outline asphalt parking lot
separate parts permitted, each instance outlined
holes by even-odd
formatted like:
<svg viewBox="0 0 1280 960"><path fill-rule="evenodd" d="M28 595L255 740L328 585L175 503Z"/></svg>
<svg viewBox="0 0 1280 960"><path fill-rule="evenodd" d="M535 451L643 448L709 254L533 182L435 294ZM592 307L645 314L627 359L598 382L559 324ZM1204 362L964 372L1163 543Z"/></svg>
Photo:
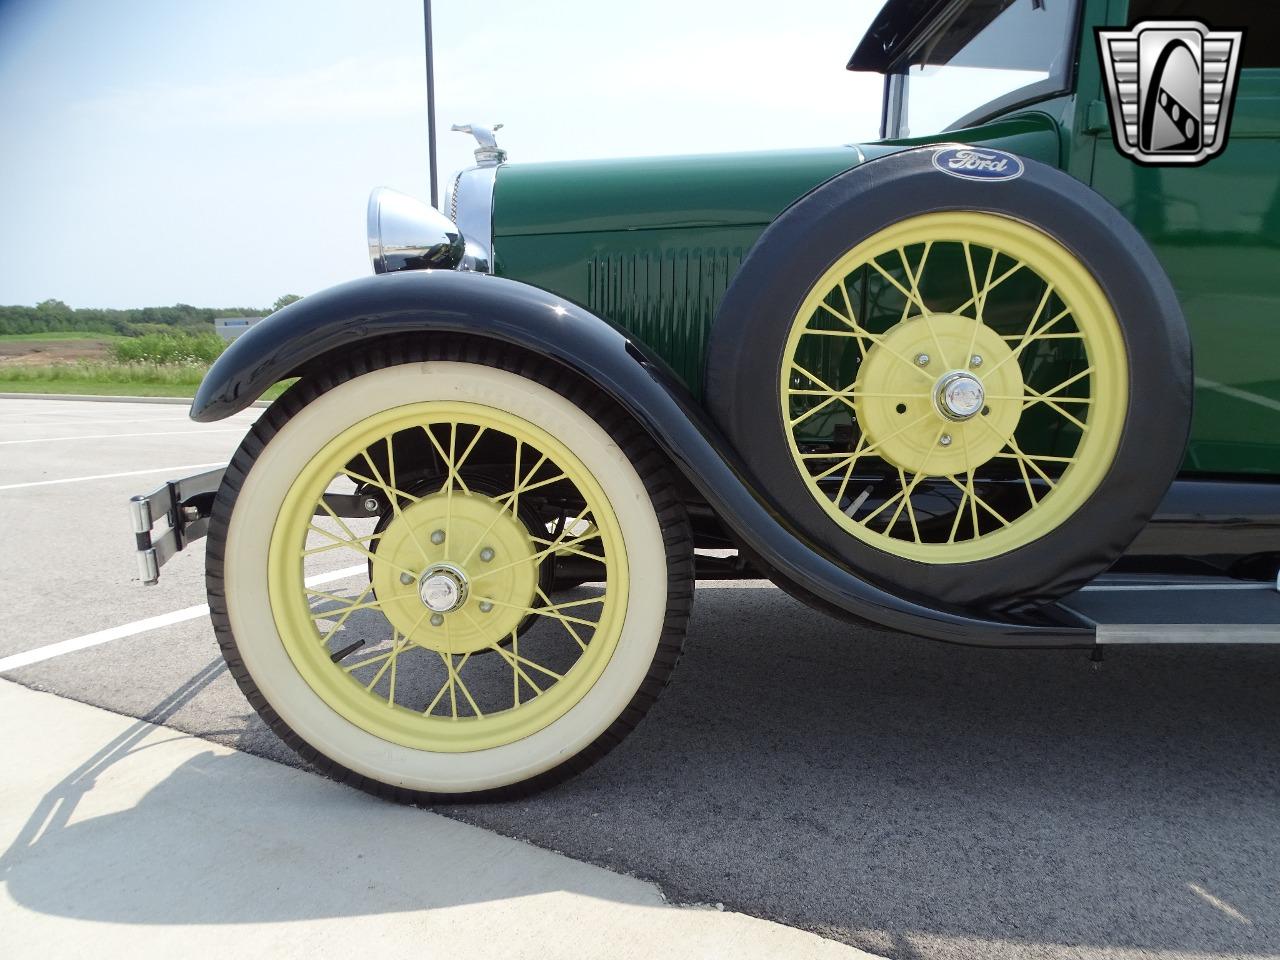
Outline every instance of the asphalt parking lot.
<svg viewBox="0 0 1280 960"><path fill-rule="evenodd" d="M588 773L550 792L517 803L463 806L442 811L457 819L658 883L672 901L714 903L803 928L893 958L1260 957L1280 954L1280 649L1180 647L1114 650L1098 669L1080 652L1014 652L956 648L850 628L761 584L706 584L699 589L684 659L669 690L636 734ZM126 499L173 477L225 462L258 409L213 426L189 423L183 406L0 398L0 597L0 674L25 685L157 722L293 766L298 762L258 720L225 673L203 611L202 552L197 546L166 566L159 587L137 584ZM15 656L152 618L162 625L21 666Z"/></svg>

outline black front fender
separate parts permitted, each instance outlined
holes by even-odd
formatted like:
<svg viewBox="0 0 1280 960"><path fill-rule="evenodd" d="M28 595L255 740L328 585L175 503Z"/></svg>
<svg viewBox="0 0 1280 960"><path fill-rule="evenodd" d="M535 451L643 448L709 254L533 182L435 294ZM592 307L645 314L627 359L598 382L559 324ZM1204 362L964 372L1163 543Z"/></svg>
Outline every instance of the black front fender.
<svg viewBox="0 0 1280 960"><path fill-rule="evenodd" d="M262 321L236 340L210 369L192 405L191 417L200 422L216 421L246 408L274 383L295 374L325 354L366 345L373 338L398 334L458 333L505 342L568 367L607 393L636 419L745 546L770 567L772 573L827 604L878 625L936 639L983 646L1089 646L1094 642L1094 630L1058 607L1021 619L996 617L965 610L939 608L871 584L803 540L751 484L733 449L666 365L621 330L571 302L538 288L493 276L453 271L413 271L363 278L308 296Z"/></svg>

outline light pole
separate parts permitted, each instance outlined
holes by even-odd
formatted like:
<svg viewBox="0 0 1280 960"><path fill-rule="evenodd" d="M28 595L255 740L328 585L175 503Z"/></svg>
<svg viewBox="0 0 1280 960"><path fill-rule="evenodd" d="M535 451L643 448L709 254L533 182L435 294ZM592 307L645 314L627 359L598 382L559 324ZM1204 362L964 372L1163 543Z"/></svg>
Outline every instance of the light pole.
<svg viewBox="0 0 1280 960"><path fill-rule="evenodd" d="M433 54L431 0L423 0L424 20L426 80L430 191L430 201L432 206L439 210L437 178L437 157Z"/></svg>

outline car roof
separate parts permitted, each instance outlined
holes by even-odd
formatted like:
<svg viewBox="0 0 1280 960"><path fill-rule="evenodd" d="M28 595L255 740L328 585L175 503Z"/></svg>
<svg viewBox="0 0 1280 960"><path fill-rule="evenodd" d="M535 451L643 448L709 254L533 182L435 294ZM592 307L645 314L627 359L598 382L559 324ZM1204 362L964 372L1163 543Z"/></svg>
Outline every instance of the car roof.
<svg viewBox="0 0 1280 960"><path fill-rule="evenodd" d="M928 47L929 62L944 62L962 46L979 26L986 25L1015 0L886 0L859 43L847 65L848 70L885 73L906 63L914 62L914 56L922 53L920 42L942 19L953 21L946 32ZM947 35L954 35L955 43L948 44Z"/></svg>

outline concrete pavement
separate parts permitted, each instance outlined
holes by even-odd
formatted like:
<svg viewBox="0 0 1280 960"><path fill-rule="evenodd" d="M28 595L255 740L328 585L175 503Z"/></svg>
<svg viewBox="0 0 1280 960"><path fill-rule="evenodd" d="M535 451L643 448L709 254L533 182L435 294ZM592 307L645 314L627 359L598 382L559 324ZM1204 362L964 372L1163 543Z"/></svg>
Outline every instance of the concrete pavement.
<svg viewBox="0 0 1280 960"><path fill-rule="evenodd" d="M0 924L6 957L130 956L238 956L305 957L349 955L530 958L767 957L862 960L872 955L789 927L722 910L670 906L653 885L420 810L387 804L318 777L147 723L0 681L0 722L9 734L0 750L0 840L7 848L0 858Z"/></svg>

